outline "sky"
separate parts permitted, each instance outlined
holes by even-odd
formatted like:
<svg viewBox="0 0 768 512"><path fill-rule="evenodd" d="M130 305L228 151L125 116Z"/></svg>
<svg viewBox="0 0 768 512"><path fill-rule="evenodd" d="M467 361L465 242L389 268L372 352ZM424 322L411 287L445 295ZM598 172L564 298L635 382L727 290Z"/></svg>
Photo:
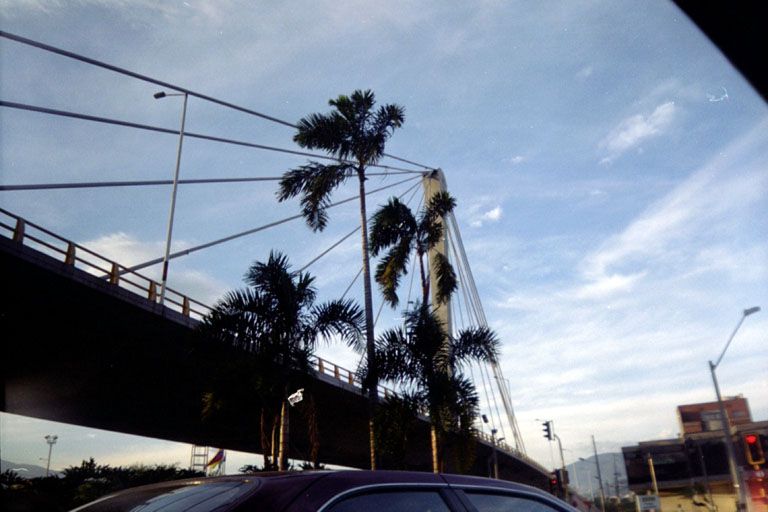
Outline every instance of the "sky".
<svg viewBox="0 0 768 512"><path fill-rule="evenodd" d="M541 420L552 419L569 461L591 454L591 434L602 451L677 434L676 405L715 399L707 361L717 358L745 308L768 305L768 109L763 101L720 53L671 2L588 1L548 2L418 2L312 1L281 2L105 0L0 0L2 30L123 67L294 123L311 112L328 112L327 100L357 89L373 89L379 102L404 105L406 121L388 143L387 152L444 171L450 193L458 200L456 215L487 320L502 341L501 363L528 454L546 466L553 466L552 445L541 436ZM1 108L0 113L0 177L3 185L89 181L171 179L175 163L178 137ZM168 187L136 188L0 192L1 207L125 264L136 264L163 255L170 191ZM177 129L181 98L152 99L158 87L0 38L0 99ZM298 269L357 225L359 215L354 203L331 210L328 230L315 234L299 221L172 261L168 285L210 305L241 282L251 262L265 259L271 249L281 250ZM60 468L90 457L109 464L187 462L189 446L0 414L2 459L34 464L48 454L43 435L59 433L53 466ZM173 249L191 247L298 213L297 202L276 203L274 181L252 184L186 185L179 190L173 239ZM768 420L768 311L747 317L717 371L723 394L747 396L755 420ZM181 163L182 178L276 176L306 162L305 158L186 138ZM185 124L188 131L295 149L291 129L190 97ZM354 236L311 267L322 301L342 295L359 267L359 241ZM352 368L358 357L340 346L323 346L319 355ZM369 197L371 208L408 189L411 182ZM386 310L376 331L394 325L400 313ZM371 177L369 188L394 183L394 177ZM247 455L236 455L228 468L251 462ZM354 196L353 186L340 189L334 198Z"/></svg>

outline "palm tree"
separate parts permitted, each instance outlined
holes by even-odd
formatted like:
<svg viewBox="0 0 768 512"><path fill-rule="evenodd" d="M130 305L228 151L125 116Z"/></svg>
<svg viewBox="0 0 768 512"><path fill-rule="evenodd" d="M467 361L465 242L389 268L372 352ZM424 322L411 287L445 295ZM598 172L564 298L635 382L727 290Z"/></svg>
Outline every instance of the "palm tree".
<svg viewBox="0 0 768 512"><path fill-rule="evenodd" d="M360 349L362 313L357 305L350 300L337 300L315 305L316 291L313 285L314 278L305 272L292 273L287 258L279 253L271 252L266 263L255 262L244 277L250 287L228 293L205 319L201 328L205 334L252 353L258 362L260 390L263 406L261 418L262 446L266 460L277 461L279 471L286 467L287 455L287 397L290 391L299 385L296 376L309 375L311 366L310 358L319 339L329 340L335 336L355 348ZM271 440L266 437L266 419L273 418ZM279 451L275 453L277 432L280 436Z"/></svg>
<svg viewBox="0 0 768 512"><path fill-rule="evenodd" d="M441 241L444 231L442 219L456 207L456 201L447 191L441 191L432 196L416 218L410 209L396 197L392 198L373 215L370 238L371 255L375 257L386 250L376 269L375 279L382 291L384 298L393 308L399 304L397 290L401 278L406 275L411 253L415 252L419 265L423 305L429 303L430 281L429 274L425 269L425 257ZM436 299L439 304L446 303L458 285L452 265L442 253L435 253L432 268L436 278Z"/></svg>
<svg viewBox="0 0 768 512"><path fill-rule="evenodd" d="M316 231L324 230L328 220L327 210L332 192L343 183L354 176L358 177L361 225L366 346L366 358L373 362L375 347L372 298L369 263L368 235L365 193L365 175L367 167L377 163L384 154L385 144L395 129L401 127L404 121L404 108L395 104L382 105L374 111L375 99L373 91L355 90L351 96L342 95L328 102L334 110L326 114L314 113L300 120L293 140L302 147L310 149L319 149L338 159L339 163L330 165L311 161L307 164L285 173L280 183L278 198L281 202L300 195L302 212L309 227ZM371 469L376 469L375 457L374 412L378 397L378 376L372 364L371 371L365 384L369 397L369 433Z"/></svg>
<svg viewBox="0 0 768 512"><path fill-rule="evenodd" d="M399 382L419 397L430 418L433 470L438 473L442 466L442 446L444 435L449 432L468 432L478 411L478 402L473 383L461 374L462 367L471 361L484 362L492 361L497 357L499 341L494 333L486 327L473 328L462 330L454 337L449 335L428 305L418 304L415 308L405 312L404 327L387 330L377 341L376 360L382 379Z"/></svg>

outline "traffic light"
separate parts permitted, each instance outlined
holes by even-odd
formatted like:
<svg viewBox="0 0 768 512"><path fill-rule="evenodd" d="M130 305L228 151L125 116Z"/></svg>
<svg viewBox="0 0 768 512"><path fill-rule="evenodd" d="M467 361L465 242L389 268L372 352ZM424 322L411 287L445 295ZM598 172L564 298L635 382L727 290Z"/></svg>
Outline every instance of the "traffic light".
<svg viewBox="0 0 768 512"><path fill-rule="evenodd" d="M543 427L544 437L551 441L553 438L551 426L551 422L549 421L545 421L547 422L542 423Z"/></svg>
<svg viewBox="0 0 768 512"><path fill-rule="evenodd" d="M558 489L558 482L557 478L555 474L551 474L549 479L550 491L551 494L556 494Z"/></svg>
<svg viewBox="0 0 768 512"><path fill-rule="evenodd" d="M759 434L755 433L743 433L742 438L745 449L746 460L749 465L757 465L765 463L765 455L762 446Z"/></svg>

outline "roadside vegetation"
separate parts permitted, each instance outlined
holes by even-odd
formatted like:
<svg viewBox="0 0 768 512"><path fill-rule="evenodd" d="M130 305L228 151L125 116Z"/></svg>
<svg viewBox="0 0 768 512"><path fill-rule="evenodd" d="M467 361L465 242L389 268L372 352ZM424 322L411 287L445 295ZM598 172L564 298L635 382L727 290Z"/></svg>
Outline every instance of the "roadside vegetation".
<svg viewBox="0 0 768 512"><path fill-rule="evenodd" d="M66 511L110 493L136 486L166 481L203 476L201 472L180 468L175 465L135 465L124 467L98 464L91 458L79 465L66 468L61 475L28 479L22 478L12 470L7 470L0 475L0 502L6 512L27 511Z"/></svg>

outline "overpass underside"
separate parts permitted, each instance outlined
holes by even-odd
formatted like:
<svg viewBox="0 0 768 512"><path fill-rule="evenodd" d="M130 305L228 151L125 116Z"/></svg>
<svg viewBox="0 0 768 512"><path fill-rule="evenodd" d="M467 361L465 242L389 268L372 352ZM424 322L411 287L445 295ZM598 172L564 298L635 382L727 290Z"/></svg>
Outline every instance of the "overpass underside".
<svg viewBox="0 0 768 512"><path fill-rule="evenodd" d="M2 370L4 377L3 412L149 437L255 453L261 453L259 422L252 403L237 404L242 413L230 414L223 420L203 420L203 396L214 387L213 380L228 375L227 368L241 356L231 349L201 338L193 329L196 322L108 282L9 239L0 236L0 282L4 283L0 306L0 328L2 332ZM368 466L367 404L359 389L325 375L316 375L309 385L318 411L319 461L326 463L363 468ZM539 469L506 453L499 452L500 477L546 488L547 476ZM430 470L428 425L421 420L414 435L408 440L406 463L410 469ZM307 427L297 407L291 419L290 458L309 460L310 450ZM487 475L491 447L479 440L472 474Z"/></svg>

